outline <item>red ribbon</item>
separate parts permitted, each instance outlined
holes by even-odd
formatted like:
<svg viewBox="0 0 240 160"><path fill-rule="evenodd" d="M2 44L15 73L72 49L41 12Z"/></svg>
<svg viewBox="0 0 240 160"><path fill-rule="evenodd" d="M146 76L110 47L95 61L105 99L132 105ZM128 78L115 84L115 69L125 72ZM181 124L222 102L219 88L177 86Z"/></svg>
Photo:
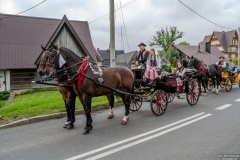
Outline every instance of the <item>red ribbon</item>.
<svg viewBox="0 0 240 160"><path fill-rule="evenodd" d="M200 73L203 74L204 74L205 70L204 72L204 63L201 59L200 66Z"/></svg>
<svg viewBox="0 0 240 160"><path fill-rule="evenodd" d="M81 86L82 86L84 78L84 71L87 69L88 65L88 57L85 57L83 60L83 62L79 68L78 73L79 71L78 76L78 85Z"/></svg>

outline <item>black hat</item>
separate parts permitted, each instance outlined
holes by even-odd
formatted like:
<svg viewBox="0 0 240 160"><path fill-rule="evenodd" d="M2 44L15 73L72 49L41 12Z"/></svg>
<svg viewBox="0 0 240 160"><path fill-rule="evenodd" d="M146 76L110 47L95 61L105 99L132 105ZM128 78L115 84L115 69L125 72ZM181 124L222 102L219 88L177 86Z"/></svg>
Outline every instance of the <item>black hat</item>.
<svg viewBox="0 0 240 160"><path fill-rule="evenodd" d="M225 59L225 57L223 56L218 57L221 58Z"/></svg>
<svg viewBox="0 0 240 160"><path fill-rule="evenodd" d="M145 45L142 41L138 46L142 46L140 45L146 46L146 43Z"/></svg>

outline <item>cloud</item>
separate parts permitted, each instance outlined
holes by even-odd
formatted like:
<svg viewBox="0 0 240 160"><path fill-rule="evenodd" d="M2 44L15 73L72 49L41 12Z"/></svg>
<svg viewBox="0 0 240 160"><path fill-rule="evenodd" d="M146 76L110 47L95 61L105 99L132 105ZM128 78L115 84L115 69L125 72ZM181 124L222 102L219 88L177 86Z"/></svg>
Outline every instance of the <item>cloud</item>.
<svg viewBox="0 0 240 160"><path fill-rule="evenodd" d="M129 51L128 46L129 44L130 51L138 49L137 44L144 42L148 45L156 31L167 26L176 26L178 30L184 32L184 37L176 42L186 41L191 44L196 45L203 40L204 36L210 34L214 31L219 31L228 30L212 24L202 18L191 11L177 0L137 0L132 3L122 8L125 25L124 29L121 10L116 11L115 29L116 31L116 49L123 49L122 40L124 41L124 50ZM89 24L95 47L102 49L107 49L109 46L110 35L109 37L109 15L102 18L94 22L93 21L109 13L109 1L105 0L89 0L85 1L73 0L48 0L36 8L35 8L23 14L23 15L61 19L64 14L70 19L75 20L81 20L93 23ZM229 28L236 29L239 27L238 16L240 13L240 0L213 0L209 1L205 0L180 0L184 3L198 13L215 23ZM14 14L27 9L42 1L42 0L33 1L27 0L7 0L9 1L0 0L0 12ZM122 6L132 1L128 0L115 0L115 8L119 8L121 3ZM125 32L126 28L128 43L127 42Z"/></svg>

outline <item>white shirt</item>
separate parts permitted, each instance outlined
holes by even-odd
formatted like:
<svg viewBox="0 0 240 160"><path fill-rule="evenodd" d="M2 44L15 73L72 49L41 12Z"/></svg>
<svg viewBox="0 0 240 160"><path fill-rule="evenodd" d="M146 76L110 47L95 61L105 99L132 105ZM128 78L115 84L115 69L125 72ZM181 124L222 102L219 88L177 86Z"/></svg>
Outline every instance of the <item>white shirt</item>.
<svg viewBox="0 0 240 160"><path fill-rule="evenodd" d="M222 66L222 68L225 68L226 66L226 62L224 62ZM218 65L219 63L220 62L215 63Z"/></svg>

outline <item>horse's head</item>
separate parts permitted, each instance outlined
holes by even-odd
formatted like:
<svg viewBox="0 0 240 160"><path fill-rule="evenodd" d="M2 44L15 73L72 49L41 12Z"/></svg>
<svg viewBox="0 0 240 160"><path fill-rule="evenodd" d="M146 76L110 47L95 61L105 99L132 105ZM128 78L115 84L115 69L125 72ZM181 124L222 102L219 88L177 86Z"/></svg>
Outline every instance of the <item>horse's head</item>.
<svg viewBox="0 0 240 160"><path fill-rule="evenodd" d="M51 53L50 51L46 58L47 60L47 62L45 66L46 75L50 75L51 74L52 76L54 69L60 69L59 66L59 59L58 61L59 57L59 51L54 49L52 49Z"/></svg>
<svg viewBox="0 0 240 160"><path fill-rule="evenodd" d="M195 59L192 55L188 60L188 68L193 68L199 70L200 66L200 62L196 57Z"/></svg>
<svg viewBox="0 0 240 160"><path fill-rule="evenodd" d="M49 60L52 54L53 53L51 53L53 49L58 50L58 46L53 44L53 42L48 49L47 49L41 45L41 47L43 51L43 52L38 62L37 67L37 72L38 72L40 76L47 75L49 75L51 72L48 71L53 70L53 68L51 68L51 62L49 62Z"/></svg>
<svg viewBox="0 0 240 160"><path fill-rule="evenodd" d="M49 50L50 49L47 49L41 45L42 49L43 49L43 53L42 53L40 58L39 59L37 66L37 72L38 72L40 76L42 76L46 74L46 70L45 68L48 61L48 58L51 53Z"/></svg>

